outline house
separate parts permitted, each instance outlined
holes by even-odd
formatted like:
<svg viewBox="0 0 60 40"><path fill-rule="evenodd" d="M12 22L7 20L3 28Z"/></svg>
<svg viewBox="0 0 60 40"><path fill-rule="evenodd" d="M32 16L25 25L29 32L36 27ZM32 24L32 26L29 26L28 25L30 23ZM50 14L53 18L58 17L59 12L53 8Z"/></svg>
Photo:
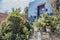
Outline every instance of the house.
<svg viewBox="0 0 60 40"><path fill-rule="evenodd" d="M0 23L7 18L8 14L4 13L0 13Z"/></svg>
<svg viewBox="0 0 60 40"><path fill-rule="evenodd" d="M51 2L50 0L36 0L34 1L29 3L28 12L28 20L31 21L30 18L33 20L33 19L38 18L39 18L40 14L43 10L47 10L47 13L50 13L48 14L52 13ZM35 17L35 18L32 17L36 16Z"/></svg>
<svg viewBox="0 0 60 40"><path fill-rule="evenodd" d="M58 10L59 12L60 8L59 9L60 6L60 1L58 0L51 0L52 10L54 11Z"/></svg>
<svg viewBox="0 0 60 40"><path fill-rule="evenodd" d="M56 8L59 12L60 10L60 1L58 0L54 3L56 4Z"/></svg>

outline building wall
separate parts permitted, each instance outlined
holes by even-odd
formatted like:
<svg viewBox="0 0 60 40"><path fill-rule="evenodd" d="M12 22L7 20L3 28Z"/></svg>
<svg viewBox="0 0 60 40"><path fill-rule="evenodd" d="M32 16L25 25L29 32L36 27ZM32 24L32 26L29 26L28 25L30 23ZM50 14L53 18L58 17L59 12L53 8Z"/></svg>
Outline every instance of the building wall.
<svg viewBox="0 0 60 40"><path fill-rule="evenodd" d="M51 0L51 2L52 10L55 11L56 9L56 1L58 0Z"/></svg>
<svg viewBox="0 0 60 40"><path fill-rule="evenodd" d="M46 3L45 7L47 7L45 8L49 10L46 12L51 13L52 13L51 4L50 5L50 0L36 0L34 1L29 4L28 11L28 17L35 16L37 16L36 12L37 14L37 6L40 5L44 3Z"/></svg>
<svg viewBox="0 0 60 40"><path fill-rule="evenodd" d="M43 0L45 1L41 0L35 0L35 1L30 3L29 6L28 11L29 9L28 13L29 17L32 16L37 15L35 14L36 12L37 6L46 2L46 9L48 9L47 13L48 12L49 13L53 12L51 10L51 5L49 0Z"/></svg>

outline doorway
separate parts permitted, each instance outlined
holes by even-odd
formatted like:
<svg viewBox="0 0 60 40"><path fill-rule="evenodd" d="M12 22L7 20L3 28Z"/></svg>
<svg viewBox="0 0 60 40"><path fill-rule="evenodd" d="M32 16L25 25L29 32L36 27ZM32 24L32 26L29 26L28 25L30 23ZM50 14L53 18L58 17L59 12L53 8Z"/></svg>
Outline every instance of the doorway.
<svg viewBox="0 0 60 40"><path fill-rule="evenodd" d="M42 11L45 10L45 4L41 4L43 5L38 5L37 8L37 18L39 18Z"/></svg>

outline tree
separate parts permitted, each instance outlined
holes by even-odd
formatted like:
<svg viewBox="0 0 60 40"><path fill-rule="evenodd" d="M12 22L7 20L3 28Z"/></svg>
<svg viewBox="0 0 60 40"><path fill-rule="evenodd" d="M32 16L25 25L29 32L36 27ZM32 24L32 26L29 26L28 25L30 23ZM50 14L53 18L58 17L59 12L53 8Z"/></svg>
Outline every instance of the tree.
<svg viewBox="0 0 60 40"><path fill-rule="evenodd" d="M39 15L42 16L35 22L34 23L35 27L36 25L41 31L41 27L44 27L46 29L46 28L50 29L50 31L52 34L55 33L57 24L57 17L54 15L48 15L45 11L41 13L43 14ZM42 28L42 30L43 30L43 29ZM46 30L46 31L47 31L48 30Z"/></svg>
<svg viewBox="0 0 60 40"><path fill-rule="evenodd" d="M9 14L7 19L3 22L2 23L1 25L2 29L1 31L2 35L2 39L5 40L26 40L26 38L25 37L27 37L27 35L29 32L29 30L27 26L25 26L27 25L23 23L23 21L22 16L24 16L20 13L20 11L21 13L20 8L16 9L13 9L11 13L10 11L10 14ZM24 37L22 37L22 34L24 36L26 36Z"/></svg>
<svg viewBox="0 0 60 40"><path fill-rule="evenodd" d="M26 14L26 20L28 16L28 7L25 7L24 10L25 16Z"/></svg>
<svg viewBox="0 0 60 40"><path fill-rule="evenodd" d="M24 12L28 14L28 7L25 7L24 10Z"/></svg>

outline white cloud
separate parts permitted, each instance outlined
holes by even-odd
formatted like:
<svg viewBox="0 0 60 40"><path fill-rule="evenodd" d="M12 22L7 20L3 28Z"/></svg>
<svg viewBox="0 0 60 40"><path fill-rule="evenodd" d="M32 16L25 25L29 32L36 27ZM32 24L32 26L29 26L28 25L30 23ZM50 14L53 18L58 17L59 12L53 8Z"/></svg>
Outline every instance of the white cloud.
<svg viewBox="0 0 60 40"><path fill-rule="evenodd" d="M3 2L16 2L14 1L18 2L16 1L20 2L31 1L29 0L3 0Z"/></svg>
<svg viewBox="0 0 60 40"><path fill-rule="evenodd" d="M2 11L7 11L8 10L9 11L13 8L17 8L21 7L22 11L24 7L27 6L28 6L29 2L31 1L29 0L3 0L2 3Z"/></svg>

